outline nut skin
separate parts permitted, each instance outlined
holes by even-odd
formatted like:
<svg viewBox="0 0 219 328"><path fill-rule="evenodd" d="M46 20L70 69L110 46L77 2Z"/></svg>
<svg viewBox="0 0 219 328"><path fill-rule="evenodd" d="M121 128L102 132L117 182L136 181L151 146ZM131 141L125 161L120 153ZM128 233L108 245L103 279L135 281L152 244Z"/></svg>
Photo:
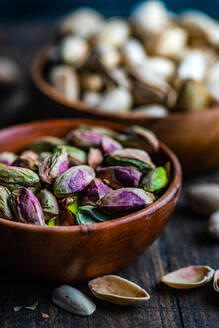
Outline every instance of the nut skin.
<svg viewBox="0 0 219 328"><path fill-rule="evenodd" d="M39 200L42 207L45 219L45 221L49 221L51 219L55 217L59 214L59 206L55 196L48 190L46 189L42 189L37 195L38 200Z"/></svg>

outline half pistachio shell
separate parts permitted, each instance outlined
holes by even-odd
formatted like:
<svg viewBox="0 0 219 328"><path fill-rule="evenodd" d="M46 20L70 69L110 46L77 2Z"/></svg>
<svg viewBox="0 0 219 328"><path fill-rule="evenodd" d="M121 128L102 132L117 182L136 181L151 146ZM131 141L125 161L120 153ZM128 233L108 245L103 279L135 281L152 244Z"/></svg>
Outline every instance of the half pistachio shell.
<svg viewBox="0 0 219 328"><path fill-rule="evenodd" d="M215 271L213 283L213 287L215 291L219 292L219 269L218 269Z"/></svg>
<svg viewBox="0 0 219 328"><path fill-rule="evenodd" d="M199 287L204 285L208 283L213 277L214 273L214 269L208 266L200 266L196 265L198 266L191 266L185 267L167 274L167 275L163 276L161 280L164 283L173 288L180 289L189 289Z"/></svg>
<svg viewBox="0 0 219 328"><path fill-rule="evenodd" d="M99 277L90 281L89 282L89 287L92 293L98 298L102 300L107 301L111 303L122 305L136 305L144 302L150 300L150 295L142 288L136 284L130 281L115 275L104 275L106 276Z"/></svg>
<svg viewBox="0 0 219 328"><path fill-rule="evenodd" d="M88 166L84 165L78 165L80 166L75 166L69 169L56 178L54 185L54 192L57 197L61 197L61 198L70 196L82 190L94 179L95 175L95 173L93 169Z"/></svg>

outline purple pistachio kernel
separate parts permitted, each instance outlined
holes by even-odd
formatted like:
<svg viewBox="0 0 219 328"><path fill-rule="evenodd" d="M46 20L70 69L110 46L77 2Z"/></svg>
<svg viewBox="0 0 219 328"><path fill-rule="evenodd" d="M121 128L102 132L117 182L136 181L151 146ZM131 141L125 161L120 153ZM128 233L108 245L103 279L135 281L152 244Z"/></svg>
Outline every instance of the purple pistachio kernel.
<svg viewBox="0 0 219 328"><path fill-rule="evenodd" d="M88 130L78 129L74 129L76 130L72 130L67 136L66 139L68 143L74 146L83 148L87 149L90 147L96 147L100 145L102 139L102 135L98 133Z"/></svg>
<svg viewBox="0 0 219 328"><path fill-rule="evenodd" d="M121 149L123 148L121 144L119 142L108 136L103 136L101 143L102 148L104 153L106 153L116 150Z"/></svg>
<svg viewBox="0 0 219 328"><path fill-rule="evenodd" d="M91 183L87 186L83 199L83 204L89 204L91 205L96 204L97 201L101 199L112 190L111 188L104 183L99 179L98 178L94 178Z"/></svg>
<svg viewBox="0 0 219 328"><path fill-rule="evenodd" d="M127 187L138 187L140 180L143 174L136 169L131 167L111 166L113 167L100 168L97 172L97 176L108 183L111 187L118 189L118 188Z"/></svg>
<svg viewBox="0 0 219 328"><path fill-rule="evenodd" d="M123 188L114 190L109 193L96 204L99 210L106 214L110 214L114 216L122 215L127 213L136 211L148 206L153 203L155 199L153 194L146 192L141 189L135 188Z"/></svg>
<svg viewBox="0 0 219 328"><path fill-rule="evenodd" d="M17 191L12 193L11 204L12 209L16 219L20 222L38 225L45 225L45 223L43 211L39 201L35 195L28 189L24 187L22 187Z"/></svg>
<svg viewBox="0 0 219 328"><path fill-rule="evenodd" d="M54 185L54 192L57 197L66 197L81 191L82 190L95 178L95 173L93 169L88 166L84 165L80 165L78 166L72 167L66 171L56 178Z"/></svg>

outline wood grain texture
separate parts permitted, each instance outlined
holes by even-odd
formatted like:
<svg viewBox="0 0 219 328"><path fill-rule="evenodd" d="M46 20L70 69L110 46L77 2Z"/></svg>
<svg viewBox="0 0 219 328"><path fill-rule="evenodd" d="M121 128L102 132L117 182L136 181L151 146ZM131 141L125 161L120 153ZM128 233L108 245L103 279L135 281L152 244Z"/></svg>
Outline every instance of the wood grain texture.
<svg viewBox="0 0 219 328"><path fill-rule="evenodd" d="M117 273L143 286L151 294L151 301L138 307L124 308L94 300L97 305L97 310L92 317L82 318L71 315L55 307L50 301L51 290L57 285L49 284L41 284L36 281L27 281L18 278L16 271L4 274L2 268L0 274L0 328L64 328L68 327L97 328L193 328L219 328L219 296L212 289L211 282L205 287L187 291L177 291L158 283L163 274L180 267L192 264L207 264L215 268L219 267L218 244L207 237L205 231L206 219L197 217L184 208L184 203L180 202L172 218L156 242L135 262L122 271ZM5 50L5 54L19 53L18 59L21 65L27 72L35 51L51 39L51 31L53 27L50 22L41 24L37 23L11 26L0 29L0 44ZM27 106L13 117L13 122L28 121L34 118L51 117L52 113L45 113L37 111L37 100L31 101L31 107ZM219 183L219 171L185 181L185 185L195 182L213 181ZM31 305L36 300L40 301L37 309L33 312L26 310L15 313L12 307L20 304ZM89 293L86 285L78 285L78 289ZM50 319L41 319L41 312L50 314ZM0 125L5 125L3 118L1 118Z"/></svg>

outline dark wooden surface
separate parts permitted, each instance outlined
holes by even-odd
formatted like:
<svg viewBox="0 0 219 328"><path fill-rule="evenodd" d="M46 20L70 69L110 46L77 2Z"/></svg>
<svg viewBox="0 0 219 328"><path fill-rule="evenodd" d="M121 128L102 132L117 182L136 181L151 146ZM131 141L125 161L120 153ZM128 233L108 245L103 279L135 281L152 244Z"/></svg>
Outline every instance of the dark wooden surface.
<svg viewBox="0 0 219 328"><path fill-rule="evenodd" d="M22 327L52 327L56 328L69 327L122 328L128 327L135 328L139 327L146 328L179 328L183 327L190 328L219 327L219 295L213 290L211 281L206 287L184 291L177 291L159 283L160 277L164 274L175 269L192 264L206 264L215 268L219 267L218 244L206 235L206 218L201 218L193 215L184 205L182 197L172 218L158 239L147 252L146 252L135 262L118 274L135 282L146 289L151 295L150 302L137 307L119 307L95 300L98 309L90 318L82 318L67 313L51 304L50 297L51 291L56 286L41 283L36 281L25 281L17 276L16 272L5 273L3 267L0 274L0 327L15 328ZM21 88L8 99L0 103L1 116L0 123L1 128L6 125L38 118L47 117L46 109L29 92L28 72L34 53L51 38L54 25L50 22L34 22L17 25L0 26L0 55L4 54L16 59L24 73L26 88ZM184 186L197 182L212 181L219 182L219 170L185 180ZM35 311L22 310L15 313L13 307L19 305L31 305L38 300L38 305ZM87 286L82 284L79 289L89 294ZM49 319L43 319L40 313L48 313Z"/></svg>

